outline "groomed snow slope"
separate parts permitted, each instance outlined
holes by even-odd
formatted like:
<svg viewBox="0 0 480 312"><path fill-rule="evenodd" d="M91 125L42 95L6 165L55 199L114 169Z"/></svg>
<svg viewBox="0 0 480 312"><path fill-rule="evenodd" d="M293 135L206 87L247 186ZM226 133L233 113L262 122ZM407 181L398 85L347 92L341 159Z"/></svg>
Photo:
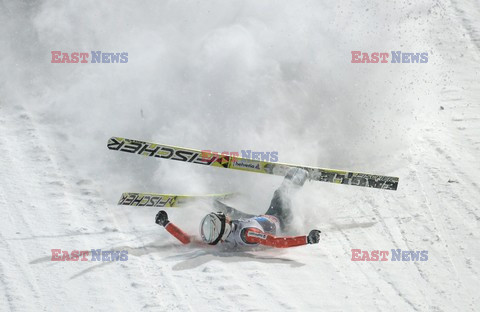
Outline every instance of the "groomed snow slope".
<svg viewBox="0 0 480 312"><path fill-rule="evenodd" d="M480 7L479 1L396 1L392 4L374 0L361 2L274 1L235 1L136 3L118 1L46 2L5 1L0 4L0 42L2 47L0 87L0 311L130 310L175 311L284 311L379 311L475 311L479 305L480 133ZM252 213L263 213L282 178L145 158L106 150L109 136L122 136L181 146L224 151L247 149L279 152L279 161L400 176L397 192L311 182L306 184L294 200L296 213L294 233L305 234L314 227L323 231L321 244L290 249L230 253L213 248L183 246L153 222L157 209L115 206L123 191L181 193L242 192L237 207ZM428 52L428 64L350 64L351 50ZM50 50L69 52L129 52L127 64L50 64ZM51 262L51 249L74 250L128 250L128 262ZM397 250L428 250L428 262L351 262L351 250ZM191 233L197 233L199 219L211 208L203 202L183 209L168 209L171 220Z"/></svg>

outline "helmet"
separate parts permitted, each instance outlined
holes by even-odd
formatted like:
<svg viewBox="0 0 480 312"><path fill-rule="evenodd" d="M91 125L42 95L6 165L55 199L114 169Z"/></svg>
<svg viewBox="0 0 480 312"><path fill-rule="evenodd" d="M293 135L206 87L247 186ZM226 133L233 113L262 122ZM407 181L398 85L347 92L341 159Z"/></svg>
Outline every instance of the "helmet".
<svg viewBox="0 0 480 312"><path fill-rule="evenodd" d="M231 229L230 224L226 222L226 217L221 211L216 213L211 213L205 216L202 220L200 226L200 233L203 240L207 243L211 245L216 245L220 240L224 240L230 233Z"/></svg>

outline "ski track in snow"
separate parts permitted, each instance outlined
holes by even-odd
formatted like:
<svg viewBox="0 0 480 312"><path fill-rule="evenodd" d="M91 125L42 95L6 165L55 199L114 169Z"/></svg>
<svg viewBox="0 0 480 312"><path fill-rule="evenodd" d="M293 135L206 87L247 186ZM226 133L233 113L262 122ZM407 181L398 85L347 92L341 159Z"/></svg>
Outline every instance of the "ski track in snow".
<svg viewBox="0 0 480 312"><path fill-rule="evenodd" d="M395 172L400 178L399 191L353 190L347 186L337 186L340 204L336 216L324 223L322 240L319 245L283 250L267 250L247 252L226 252L213 248L182 246L152 222L155 211L150 211L152 224L138 224L132 213L104 199L96 181L87 179L69 156L68 137L53 125L39 118L25 106L0 104L0 204L2 215L0 234L0 311L62 311L66 310L199 311L221 310L228 311L370 311L476 311L479 305L479 256L480 186L477 180L480 173L480 74L479 25L480 7L473 2L437 1L434 10L440 14L431 16L432 38L425 38L426 44L438 48L438 54L430 58L438 61L430 74L437 101L414 110L421 122L416 127L408 149L394 160L406 165ZM57 248L68 250L128 250L129 257L127 262L52 262L50 250ZM428 250L429 260L424 262L351 262L351 249L368 250ZM459 46L466 47L463 58L457 58ZM433 110L431 106L444 108Z"/></svg>

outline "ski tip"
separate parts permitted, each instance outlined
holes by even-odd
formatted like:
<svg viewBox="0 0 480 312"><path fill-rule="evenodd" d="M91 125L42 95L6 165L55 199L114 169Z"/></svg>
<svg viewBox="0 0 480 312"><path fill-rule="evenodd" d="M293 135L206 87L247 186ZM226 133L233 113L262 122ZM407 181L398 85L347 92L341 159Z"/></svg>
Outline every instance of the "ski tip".
<svg viewBox="0 0 480 312"><path fill-rule="evenodd" d="M110 137L107 142L107 148L111 149L110 148L112 144L115 140L115 137Z"/></svg>
<svg viewBox="0 0 480 312"><path fill-rule="evenodd" d="M118 137L112 137L108 139L107 144L107 148L111 150L118 150L124 143L124 141L125 139Z"/></svg>

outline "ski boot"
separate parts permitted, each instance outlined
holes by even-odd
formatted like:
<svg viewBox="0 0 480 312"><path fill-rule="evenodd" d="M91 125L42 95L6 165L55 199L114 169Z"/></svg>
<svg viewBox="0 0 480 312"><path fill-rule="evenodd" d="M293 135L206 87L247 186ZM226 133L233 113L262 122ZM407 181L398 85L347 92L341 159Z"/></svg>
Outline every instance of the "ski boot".
<svg viewBox="0 0 480 312"><path fill-rule="evenodd" d="M309 173L305 170L301 168L291 168L287 173L283 182L282 185L287 187L294 186L299 187L303 186L308 177Z"/></svg>

